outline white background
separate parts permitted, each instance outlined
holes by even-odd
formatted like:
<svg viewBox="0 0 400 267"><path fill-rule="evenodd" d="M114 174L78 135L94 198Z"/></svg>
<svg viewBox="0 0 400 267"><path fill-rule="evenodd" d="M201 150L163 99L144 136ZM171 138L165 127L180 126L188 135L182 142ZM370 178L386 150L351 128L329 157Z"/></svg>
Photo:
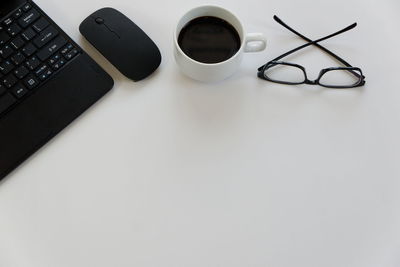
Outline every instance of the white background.
<svg viewBox="0 0 400 267"><path fill-rule="evenodd" d="M0 267L126 267L396 267L400 266L400 90L399 82L400 46L400 2L396 0L374 1L370 0L302 1L278 0L212 1L231 10L241 18L248 32L264 32L270 40L266 52L246 55L240 70L228 80L215 84L202 84L184 77L175 66L172 50L172 34L176 21L188 9L205 3L199 0L145 1L109 0L63 1L37 0L38 4L112 75L116 82L114 90L4 180L0 184ZM272 58L304 42L272 20L274 14L314 40L358 21L358 28L322 43L365 72L367 83L363 89L335 90L312 86L288 86L273 84L256 78L256 69ZM147 80L135 84L124 77L80 36L77 25L90 13L104 6L112 6L122 11L146 31L162 50L163 61L159 70ZM315 79L320 69L339 65L314 46L286 59L306 66L311 79Z"/></svg>

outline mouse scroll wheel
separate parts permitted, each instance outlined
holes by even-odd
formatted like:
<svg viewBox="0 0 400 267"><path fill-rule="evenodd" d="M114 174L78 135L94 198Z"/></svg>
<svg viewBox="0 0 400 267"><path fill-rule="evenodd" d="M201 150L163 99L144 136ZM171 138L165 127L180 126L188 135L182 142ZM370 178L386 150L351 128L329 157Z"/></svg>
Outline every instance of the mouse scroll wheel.
<svg viewBox="0 0 400 267"><path fill-rule="evenodd" d="M98 24L104 24L104 19L103 19L99 17L95 19L95 22Z"/></svg>

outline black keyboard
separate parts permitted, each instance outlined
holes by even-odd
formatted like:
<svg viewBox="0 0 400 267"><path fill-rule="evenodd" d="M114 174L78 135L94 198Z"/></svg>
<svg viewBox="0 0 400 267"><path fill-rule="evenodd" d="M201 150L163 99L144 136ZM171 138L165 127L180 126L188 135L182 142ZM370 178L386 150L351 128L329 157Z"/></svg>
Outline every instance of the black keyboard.
<svg viewBox="0 0 400 267"><path fill-rule="evenodd" d="M42 84L61 69L66 64L81 52L56 25L31 4L27 3L18 8L12 15L0 21L0 117L8 111L17 105L31 94Z"/></svg>

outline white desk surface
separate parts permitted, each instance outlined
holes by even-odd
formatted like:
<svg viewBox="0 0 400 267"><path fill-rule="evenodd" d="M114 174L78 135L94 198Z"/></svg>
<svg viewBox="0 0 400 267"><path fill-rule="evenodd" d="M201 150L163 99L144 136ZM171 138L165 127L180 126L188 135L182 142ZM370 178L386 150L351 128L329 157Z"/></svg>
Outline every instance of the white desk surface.
<svg viewBox="0 0 400 267"><path fill-rule="evenodd" d="M265 52L247 55L239 72L230 79L216 84L201 84L184 77L175 64L172 52L172 34L176 21L187 10L204 2L200 0L174 0L165 2L114 0L61 1L37 0L38 4L47 12L112 75L116 82L114 90L4 180L0 184L0 267L13 267L250 267L400 267L400 67L399 0L371 1L354 0L320 1L307 0L299 1L281 0L213 1L237 13L249 32L263 32L269 37L269 47ZM351 63L362 68L367 78L367 84L363 89L333 90L310 86L288 86L273 84L256 78L256 69L272 58L304 42L272 20L275 13L290 25L311 38L319 38L357 21L360 25L353 30L322 43ZM150 79L136 83L127 80L80 36L77 25L90 13L103 6L112 6L121 10L145 30L160 47L164 59L160 68ZM314 46L288 59L305 65L312 78L316 77L320 69L338 64Z"/></svg>

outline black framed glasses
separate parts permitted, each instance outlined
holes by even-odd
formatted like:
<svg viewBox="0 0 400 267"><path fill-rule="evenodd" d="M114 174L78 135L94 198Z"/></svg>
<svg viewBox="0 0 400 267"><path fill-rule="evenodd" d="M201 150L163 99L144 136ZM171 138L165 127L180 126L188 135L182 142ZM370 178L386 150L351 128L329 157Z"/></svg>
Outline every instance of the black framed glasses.
<svg viewBox="0 0 400 267"><path fill-rule="evenodd" d="M308 42L308 43L298 47L272 60L258 69L258 77L265 80L277 83L292 85L305 84L318 85L329 88L335 88L342 89L358 87L365 85L365 77L360 68L352 66L343 59L319 44L321 42L357 27L357 22L337 32L314 41L299 33L290 27L275 15L273 19L289 30ZM302 66L297 64L281 61L281 59L302 49L311 45L314 45L336 59L344 65L344 67L333 67L320 70L317 80L308 80L306 69Z"/></svg>

